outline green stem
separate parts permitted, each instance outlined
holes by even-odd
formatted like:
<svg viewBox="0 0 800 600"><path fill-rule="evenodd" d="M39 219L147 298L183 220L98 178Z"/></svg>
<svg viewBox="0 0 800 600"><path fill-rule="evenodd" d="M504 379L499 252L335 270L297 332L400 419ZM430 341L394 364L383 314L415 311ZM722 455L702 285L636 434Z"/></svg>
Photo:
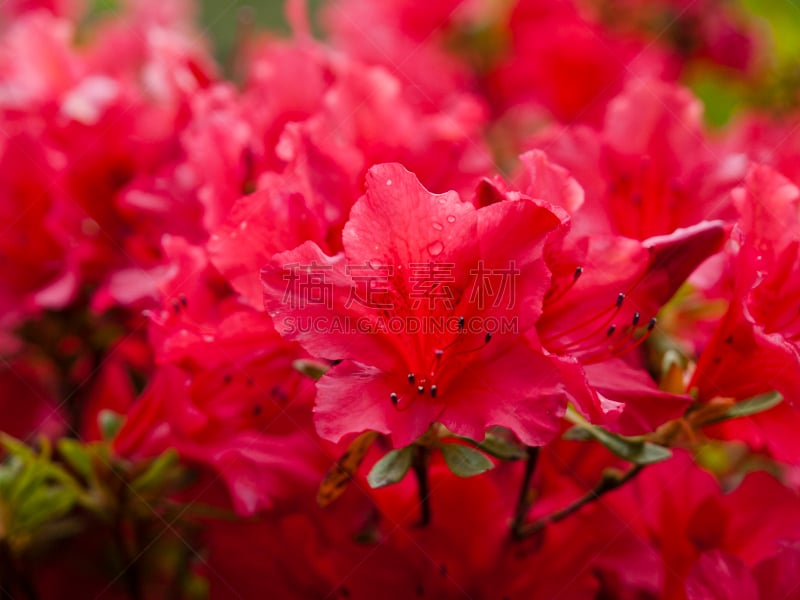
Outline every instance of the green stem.
<svg viewBox="0 0 800 600"><path fill-rule="evenodd" d="M539 519L532 523L520 527L516 535L518 540L540 532L548 525L559 522L575 513L588 504L594 502L606 494L617 489L633 479L643 470L643 465L637 465L622 473L610 472L604 473L600 482L586 494L564 508Z"/></svg>
<svg viewBox="0 0 800 600"><path fill-rule="evenodd" d="M511 527L513 536L519 540L526 516L531 506L532 501L532 497L530 489L531 484L538 460L539 452L539 447L526 447L527 458L518 500L517 505Z"/></svg>
<svg viewBox="0 0 800 600"><path fill-rule="evenodd" d="M427 526L431 520L430 493L430 487L428 473L428 465L430 452L429 448L422 446L415 446L412 465L418 484L418 492L420 504L420 526Z"/></svg>

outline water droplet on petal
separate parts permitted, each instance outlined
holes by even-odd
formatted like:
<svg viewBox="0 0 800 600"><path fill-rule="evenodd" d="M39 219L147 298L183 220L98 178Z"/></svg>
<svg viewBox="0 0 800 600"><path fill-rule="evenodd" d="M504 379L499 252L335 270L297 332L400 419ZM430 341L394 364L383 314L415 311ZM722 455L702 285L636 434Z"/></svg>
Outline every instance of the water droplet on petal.
<svg viewBox="0 0 800 600"><path fill-rule="evenodd" d="M428 253L433 257L440 255L444 249L444 246L442 242L437 240L428 245L427 248Z"/></svg>
<svg viewBox="0 0 800 600"><path fill-rule="evenodd" d="M448 223L453 223L456 221L456 217L453 215L448 215L447 218Z"/></svg>
<svg viewBox="0 0 800 600"><path fill-rule="evenodd" d="M386 182L387 187L392 185L392 181L393 180L389 179Z"/></svg>
<svg viewBox="0 0 800 600"><path fill-rule="evenodd" d="M441 223L437 222L433 222L432 225L433 229L438 230L436 231L441 231L443 230L443 226Z"/></svg>

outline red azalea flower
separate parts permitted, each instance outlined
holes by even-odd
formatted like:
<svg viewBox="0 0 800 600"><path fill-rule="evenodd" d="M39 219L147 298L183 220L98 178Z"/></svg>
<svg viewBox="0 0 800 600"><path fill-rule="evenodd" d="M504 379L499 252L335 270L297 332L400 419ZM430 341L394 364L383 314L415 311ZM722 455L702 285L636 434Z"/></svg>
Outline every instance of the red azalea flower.
<svg viewBox="0 0 800 600"><path fill-rule="evenodd" d="M659 76L666 70L665 57L639 39L615 35L598 24L586 19L574 2L555 3L539 0L519 0L511 14L509 24L511 39L509 52L489 75L489 95L500 109L533 102L547 108L557 120L564 122L600 122L608 102L630 78L643 75Z"/></svg>
<svg viewBox="0 0 800 600"><path fill-rule="evenodd" d="M292 158L283 173L266 173L259 178L256 192L241 197L233 206L224 224L212 233L208 246L209 254L213 263L248 303L259 310L263 309L263 291L259 276L260 269L275 253L290 249L308 240L316 241L324 250L341 249L341 231L352 204L358 195L350 174L344 171L336 160L328 156L304 136L298 135Z"/></svg>
<svg viewBox="0 0 800 600"><path fill-rule="evenodd" d="M330 257L312 242L275 256L262 273L265 289L265 304L283 336L300 341L312 355L342 361L317 383L316 425L322 436L335 441L347 434L372 429L391 435L397 446L409 444L437 420L456 432L481 439L487 425L504 425L515 431L526 444L541 445L555 434L564 405L563 391L553 363L522 335L537 320L550 278L541 254L547 234L559 227L560 221L552 212L526 199L477 209L452 192L437 196L424 189L413 175L397 164L372 167L367 176L367 194L356 203L343 233L344 253ZM489 329L506 322L508 333Z"/></svg>
<svg viewBox="0 0 800 600"><path fill-rule="evenodd" d="M697 266L720 248L725 236L725 230L721 222L704 222L694 227L678 230L671 235L654 237L641 242L617 236L567 236L560 251L548 252L548 264L554 274L553 285L545 299L543 315L536 327L542 345L552 354L562 357L562 371L571 382L578 406L595 420L620 427L628 434L640 434L651 430L669 418L678 416L687 406L690 398L660 391L645 370L644 357L637 351L656 327L658 310L669 300ZM581 379L588 383L584 393L580 393Z"/></svg>
<svg viewBox="0 0 800 600"><path fill-rule="evenodd" d="M670 460L646 468L639 476L624 487L605 497L602 502L619 515L638 536L649 541L661 555L665 585L662 597L666 599L682 599L686 579L696 561L706 552L718 550L734 555L751 566L775 554L787 540L796 540L800 535L800 516L797 493L764 471L748 473L735 490L724 492L712 475L695 465L687 453L679 452ZM769 498L769 511L764 511L764 498Z"/></svg>
<svg viewBox="0 0 800 600"><path fill-rule="evenodd" d="M210 266L203 250L178 239L168 239L164 248L175 269L161 284L164 301L163 309L152 312L151 342L158 367L147 389L129 410L124 426L115 440L115 447L122 456L154 456L173 446L188 461L208 468L226 483L235 509L242 514L250 514L292 497L298 481L318 482L329 460L323 445L310 434L313 382L293 368L293 361L305 356L297 345L281 339L268 315L241 303L222 277Z"/></svg>
<svg viewBox="0 0 800 600"><path fill-rule="evenodd" d="M736 556L715 550L703 554L691 571L686 582L686 600L727 600L736 598L742 600L760 600L756 584L746 564Z"/></svg>
<svg viewBox="0 0 800 600"><path fill-rule="evenodd" d="M448 35L475 10L474 3L461 0L437 0L422 5L404 0L397 1L373 2L366 0L337 0L326 5L322 15L336 46L369 65L380 65L390 71L403 85L409 98L415 103L432 107L441 106L471 87L473 75L466 64L447 49Z"/></svg>
<svg viewBox="0 0 800 600"><path fill-rule="evenodd" d="M75 20L82 15L85 9L85 0L9 0L0 7L0 17L9 19L17 18L27 12L40 11L47 11L56 16L68 18Z"/></svg>
<svg viewBox="0 0 800 600"><path fill-rule="evenodd" d="M542 152L534 151L520 157L525 170L520 177L527 195L560 206L569 206L577 212L570 222L575 228L549 239L545 252L545 260L553 275L552 284L545 297L543 313L536 326L539 343L557 359L574 401L594 421L634 434L647 432L684 411L690 398L660 391L646 371L643 356L638 350L656 326L656 313L674 294L696 267L719 249L726 236L721 222L703 222L695 226L641 241L610 234L586 234L582 221L591 218L582 211L583 191L564 169L550 162ZM512 201L521 195L511 190L501 181L485 181L478 188L477 203L484 204ZM568 222L566 215L559 209L563 219Z"/></svg>
<svg viewBox="0 0 800 600"><path fill-rule="evenodd" d="M742 215L734 239L739 239L739 248L734 260L734 290L727 313L723 317L714 335L700 357L692 382L702 400L723 396L741 399L776 389L794 406L800 401L800 254L800 219L797 214L800 203L800 189L767 166L753 166L744 184L733 193L734 202Z"/></svg>
<svg viewBox="0 0 800 600"><path fill-rule="evenodd" d="M609 102L603 128L598 131L584 126L572 127L538 136L534 141L535 146L546 150L550 160L566 168L584 189L586 200L579 209L582 218L576 218L574 228L584 234L611 233L642 240L652 236L669 234L679 227L686 227L711 219L733 220L736 215L728 197L730 190L740 183L746 172L746 160L741 154L728 154L713 144L702 128L702 105L688 90L674 84L642 77L629 83L621 93Z"/></svg>
<svg viewBox="0 0 800 600"><path fill-rule="evenodd" d="M800 541L794 540L782 543L779 551L774 555L759 562L754 566L750 567L736 555L723 551L715 550L704 553L692 569L686 580L686 592L687 600L727 600L731 599L754 600L770 600L774 598L784 600L798 600L800 596L800 587L797 582L797 575L800 570Z"/></svg>

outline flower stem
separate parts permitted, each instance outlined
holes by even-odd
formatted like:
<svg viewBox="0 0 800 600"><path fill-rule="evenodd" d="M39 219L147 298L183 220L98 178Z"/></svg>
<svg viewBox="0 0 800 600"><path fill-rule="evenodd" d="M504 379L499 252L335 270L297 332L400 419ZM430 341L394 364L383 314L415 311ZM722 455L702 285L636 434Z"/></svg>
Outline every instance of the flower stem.
<svg viewBox="0 0 800 600"><path fill-rule="evenodd" d="M583 496L564 508L527 525L521 525L515 536L518 540L540 532L548 525L558 522L579 511L584 506L597 500L606 494L624 485L638 475L643 469L643 465L636 465L624 472L612 471L605 472L599 483L591 490Z"/></svg>
<svg viewBox="0 0 800 600"><path fill-rule="evenodd" d="M427 526L431 520L430 493L430 487L428 473L428 466L430 451L428 447L418 445L414 447L414 453L412 465L418 484L418 492L420 504L420 521L419 525L422 527Z"/></svg>
<svg viewBox="0 0 800 600"><path fill-rule="evenodd" d="M512 534L516 539L520 539L526 516L532 502L532 495L530 489L531 484L538 460L539 452L539 447L526 447L527 458L518 500L517 505L511 527Z"/></svg>

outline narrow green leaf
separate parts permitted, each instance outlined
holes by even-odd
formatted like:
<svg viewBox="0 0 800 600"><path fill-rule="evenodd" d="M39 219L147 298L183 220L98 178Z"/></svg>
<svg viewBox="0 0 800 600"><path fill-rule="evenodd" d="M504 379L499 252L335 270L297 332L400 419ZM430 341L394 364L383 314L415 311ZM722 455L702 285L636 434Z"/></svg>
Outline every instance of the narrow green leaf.
<svg viewBox="0 0 800 600"><path fill-rule="evenodd" d="M412 447L408 446L398 450L392 450L381 458L373 467L367 477L368 482L372 488L378 488L390 485L401 481L411 467L412 457Z"/></svg>
<svg viewBox="0 0 800 600"><path fill-rule="evenodd" d="M173 449L169 449L152 461L145 471L132 482L131 486L137 493L146 493L160 490L173 482L174 471L179 465L179 457L177 452Z"/></svg>
<svg viewBox="0 0 800 600"><path fill-rule="evenodd" d="M495 458L502 460L510 461L523 459L527 457L526 448L516 440L515 436L510 430L500 427L494 427L486 431L485 439L481 442L464 437L457 436L457 438L470 444Z"/></svg>
<svg viewBox="0 0 800 600"><path fill-rule="evenodd" d="M37 489L19 505L15 507L14 527L18 533L25 532L33 533L35 529L47 522L62 517L74 507L77 497L73 491L67 488L42 486Z"/></svg>
<svg viewBox="0 0 800 600"><path fill-rule="evenodd" d="M640 438L631 438L612 433L598 426L587 423L577 425L565 433L564 439L576 441L588 441L593 440L600 443L617 456L637 465L644 465L659 462L669 458L673 455L668 448L648 442Z"/></svg>
<svg viewBox="0 0 800 600"><path fill-rule="evenodd" d="M87 446L74 439L68 438L63 438L57 441L57 448L60 455L72 469L86 480L89 481L93 478L91 458Z"/></svg>
<svg viewBox="0 0 800 600"><path fill-rule="evenodd" d="M783 396L777 391L771 391L736 403L723 415L712 422L717 422L730 419L754 415L768 410L780 404L783 400Z"/></svg>
<svg viewBox="0 0 800 600"><path fill-rule="evenodd" d="M447 465L454 474L461 477L468 477L480 474L493 468L494 464L489 458L482 453L472 448L458 444L450 444L444 443L440 447Z"/></svg>
<svg viewBox="0 0 800 600"><path fill-rule="evenodd" d="M9 454L18 458L23 461L27 459L29 460L34 458L35 454L32 448L21 441L4 433L0 433L0 442Z"/></svg>

